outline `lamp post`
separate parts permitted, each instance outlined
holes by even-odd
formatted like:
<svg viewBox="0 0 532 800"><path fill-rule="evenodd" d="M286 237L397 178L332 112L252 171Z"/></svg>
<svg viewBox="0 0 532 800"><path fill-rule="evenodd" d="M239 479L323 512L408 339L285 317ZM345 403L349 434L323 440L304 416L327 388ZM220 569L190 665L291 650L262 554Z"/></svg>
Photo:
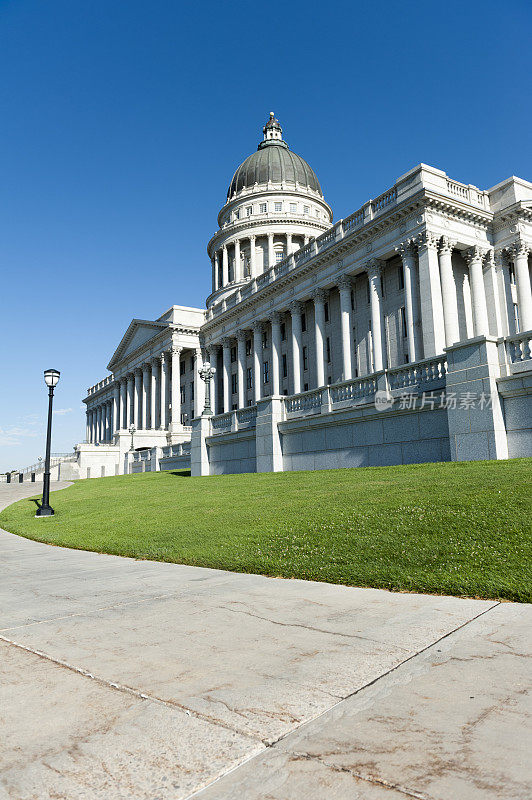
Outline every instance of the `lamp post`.
<svg viewBox="0 0 532 800"><path fill-rule="evenodd" d="M43 492L42 503L35 516L38 517L49 517L54 515L54 511L49 503L50 481L50 463L51 441L52 415L52 409L54 389L59 380L60 374L58 370L51 369L44 371L44 379L49 391L49 399L46 446L45 463L45 469L43 477Z"/></svg>
<svg viewBox="0 0 532 800"><path fill-rule="evenodd" d="M205 381L205 403L203 415L208 416L213 414L211 406L211 381L216 372L216 368L212 367L207 360L199 371L200 378Z"/></svg>
<svg viewBox="0 0 532 800"><path fill-rule="evenodd" d="M132 424L129 428L129 432L131 435L131 444L130 451L133 452L134 450L134 433L136 432L136 428Z"/></svg>

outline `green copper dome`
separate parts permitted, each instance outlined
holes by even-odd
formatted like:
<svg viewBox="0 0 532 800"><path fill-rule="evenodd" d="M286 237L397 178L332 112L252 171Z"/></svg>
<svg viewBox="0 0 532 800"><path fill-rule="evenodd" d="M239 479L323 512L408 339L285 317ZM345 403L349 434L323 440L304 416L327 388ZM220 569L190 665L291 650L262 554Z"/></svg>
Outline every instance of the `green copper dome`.
<svg viewBox="0 0 532 800"><path fill-rule="evenodd" d="M228 198L246 188L251 188L256 184L263 185L269 182L277 184L282 182L290 184L298 184L303 189L307 188L323 196L319 182L315 173L305 160L290 150L287 144L281 137L282 128L271 112L269 121L263 129L265 139L259 145L257 151L251 155L238 167L231 181L227 194Z"/></svg>

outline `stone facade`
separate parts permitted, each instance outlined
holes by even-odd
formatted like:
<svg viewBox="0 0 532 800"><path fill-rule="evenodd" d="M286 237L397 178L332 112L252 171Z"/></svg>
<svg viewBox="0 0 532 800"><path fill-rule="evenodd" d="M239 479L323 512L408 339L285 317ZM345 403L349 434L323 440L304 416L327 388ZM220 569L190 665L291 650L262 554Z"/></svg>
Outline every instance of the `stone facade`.
<svg viewBox="0 0 532 800"><path fill-rule="evenodd" d="M155 322L133 320L110 363L111 375L89 390L87 397L87 443L78 446L80 475L92 464L100 466L115 454L115 472L185 466L189 454L193 474L299 469L477 458L500 458L530 454L532 297L530 278L532 235L532 183L513 177L486 191L452 180L440 170L421 164L400 177L390 188L335 225L314 171L284 143L279 122L271 114L258 149L237 169L218 219L219 228L208 244L213 279L205 310L174 307ZM217 369L212 384L213 416L202 416L205 390L197 371L206 360Z"/></svg>

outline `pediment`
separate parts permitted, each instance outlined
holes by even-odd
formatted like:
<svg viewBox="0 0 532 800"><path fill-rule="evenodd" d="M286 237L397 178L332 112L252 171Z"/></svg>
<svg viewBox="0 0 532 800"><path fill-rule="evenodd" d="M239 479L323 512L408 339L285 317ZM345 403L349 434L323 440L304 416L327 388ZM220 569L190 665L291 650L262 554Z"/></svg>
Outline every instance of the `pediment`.
<svg viewBox="0 0 532 800"><path fill-rule="evenodd" d="M126 358L130 354L147 343L164 329L171 327L168 322L164 322L134 319L129 326L120 343L109 363L108 368L112 371L115 366Z"/></svg>

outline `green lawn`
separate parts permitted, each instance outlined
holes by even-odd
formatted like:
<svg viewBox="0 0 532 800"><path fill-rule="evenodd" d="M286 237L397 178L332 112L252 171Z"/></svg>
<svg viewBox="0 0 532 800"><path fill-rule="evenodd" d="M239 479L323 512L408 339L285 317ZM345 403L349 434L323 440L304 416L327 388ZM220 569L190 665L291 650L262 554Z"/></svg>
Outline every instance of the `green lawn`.
<svg viewBox="0 0 532 800"><path fill-rule="evenodd" d="M532 459L504 461L429 464L406 466L196 478L181 472L151 473L81 481L52 495L55 518L35 520L35 504L25 499L0 513L0 527L43 542L108 553L270 575L390 589L532 601L531 538L531 493Z"/></svg>

